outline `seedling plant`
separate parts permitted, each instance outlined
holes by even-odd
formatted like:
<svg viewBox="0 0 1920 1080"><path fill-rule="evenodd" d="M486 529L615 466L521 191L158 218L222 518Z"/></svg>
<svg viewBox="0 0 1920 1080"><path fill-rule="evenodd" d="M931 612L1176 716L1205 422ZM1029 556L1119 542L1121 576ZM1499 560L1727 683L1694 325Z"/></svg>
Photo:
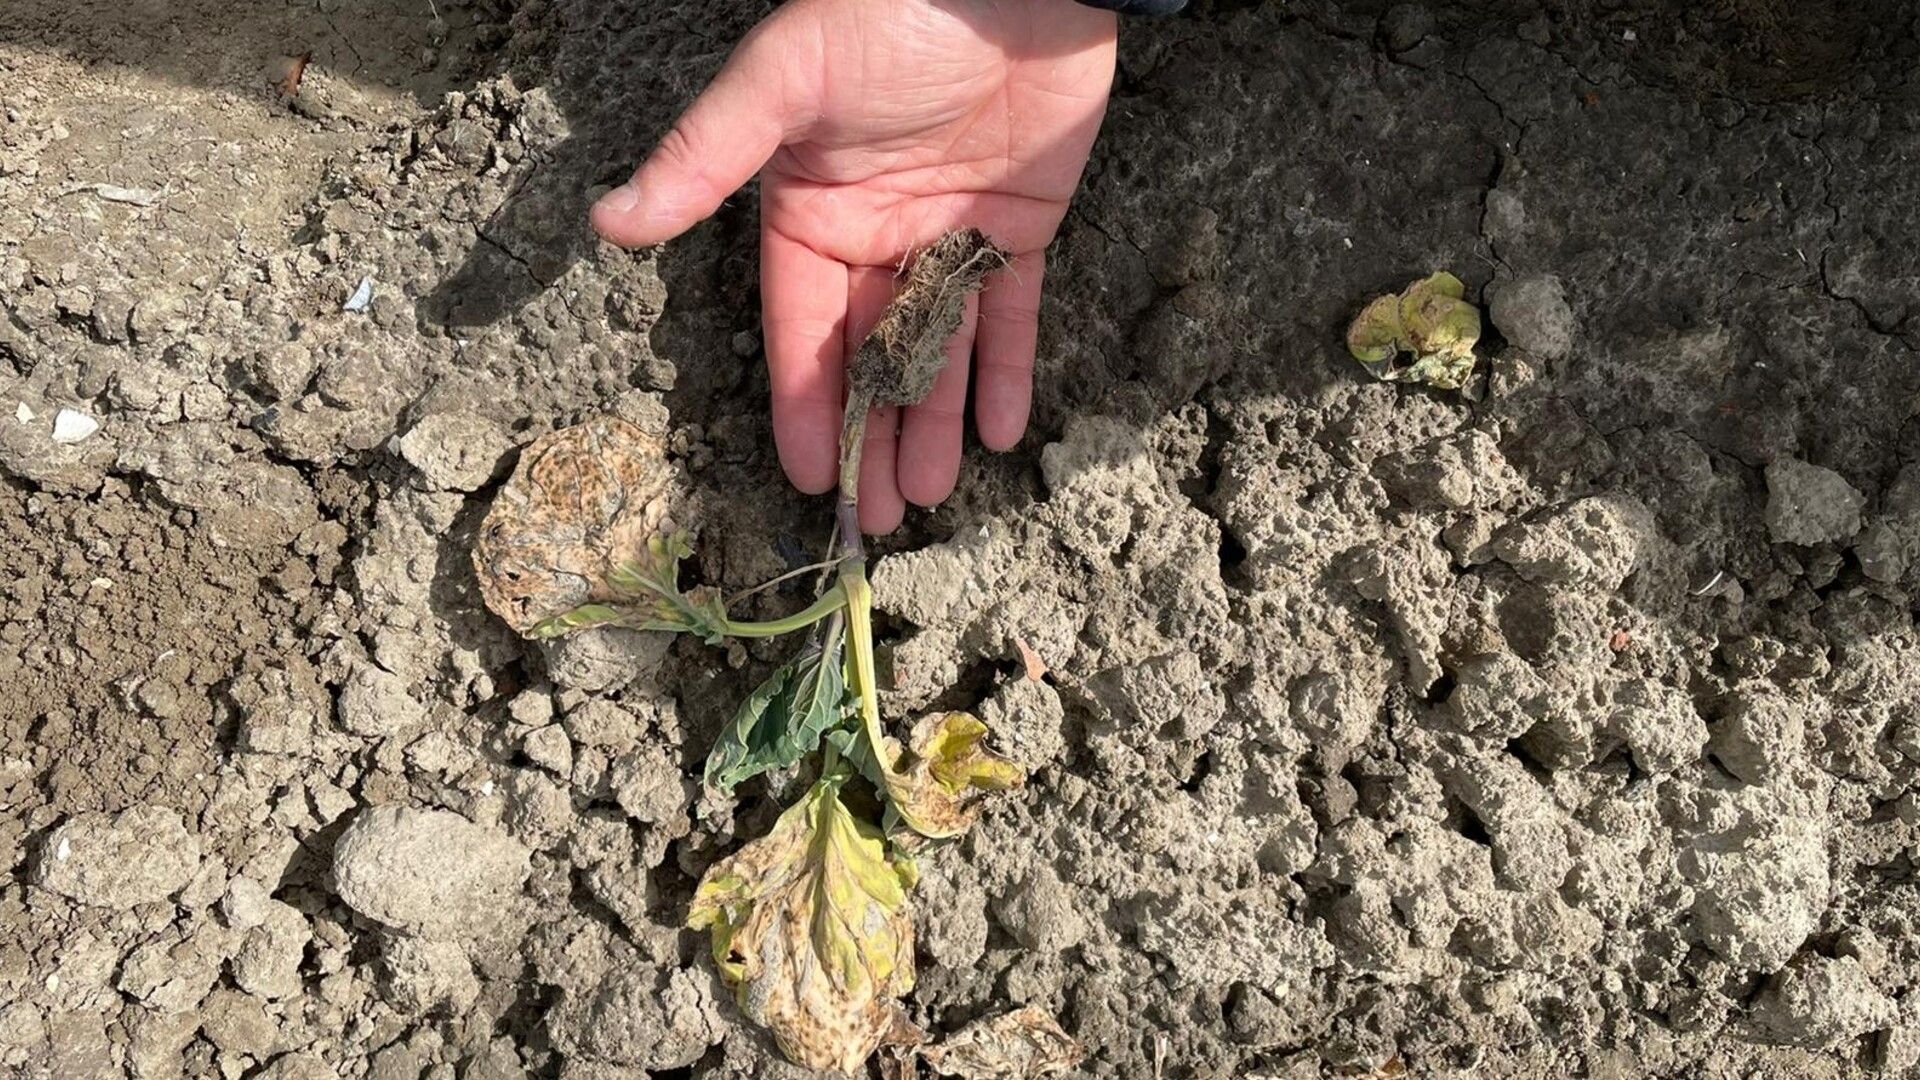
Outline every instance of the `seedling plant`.
<svg viewBox="0 0 1920 1080"><path fill-rule="evenodd" d="M978 815L983 794L1020 785L1023 771L987 748L987 727L967 713L930 714L911 726L905 744L889 735L880 715L871 588L858 517L857 480L868 412L876 405L908 405L926 396L945 361L944 345L960 325L964 302L1008 257L978 231L951 233L914 259L895 300L850 364L832 552L818 566L818 597L791 616L760 622L735 620L721 594L710 588L681 589L679 563L692 553L664 510L670 485L643 466L622 474L604 455L606 440L636 437L618 421L554 433L556 443L518 472L482 527L474 561L489 605L530 638L551 638L590 628L616 626L691 634L706 642L800 634L799 649L742 703L706 758L705 783L725 793L768 771L804 767L814 781L771 829L707 870L690 905L688 926L710 932L713 960L745 1015L768 1028L784 1052L799 1065L855 1071L881 1043L913 1039L898 1000L914 986L913 933L906 893L917 882L916 853L962 834ZM600 527L611 507L623 515L618 527Z"/></svg>

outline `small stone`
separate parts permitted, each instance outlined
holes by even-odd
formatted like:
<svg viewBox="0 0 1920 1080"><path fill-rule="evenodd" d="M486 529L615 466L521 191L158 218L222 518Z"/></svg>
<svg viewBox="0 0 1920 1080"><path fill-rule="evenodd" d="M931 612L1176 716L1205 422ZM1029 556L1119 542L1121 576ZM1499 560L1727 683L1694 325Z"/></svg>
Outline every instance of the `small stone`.
<svg viewBox="0 0 1920 1080"><path fill-rule="evenodd" d="M1042 865L1033 870L1024 880L1002 896L996 914L999 921L1026 948L1049 952L1059 952L1078 944L1086 937L1086 923L1074 894L1061 880L1051 867Z"/></svg>
<svg viewBox="0 0 1920 1080"><path fill-rule="evenodd" d="M1508 341L1519 348L1548 359L1562 359L1572 352L1576 329L1576 323L1559 278L1549 275L1528 275L1499 284L1491 293L1488 316Z"/></svg>
<svg viewBox="0 0 1920 1080"><path fill-rule="evenodd" d="M265 886L250 877L242 875L233 878L221 903L221 909L229 924L239 929L250 929L260 925L267 917L268 905L274 902Z"/></svg>
<svg viewBox="0 0 1920 1080"><path fill-rule="evenodd" d="M358 913L395 929L448 939L476 936L501 923L530 873L529 851L512 837L449 812L384 806L361 811L342 833L334 851L334 879L340 897Z"/></svg>
<svg viewBox="0 0 1920 1080"><path fill-rule="evenodd" d="M179 1013L195 1009L218 980L225 955L231 947L232 933L219 927L183 940L178 931L172 930L134 950L121 962L115 988L139 1001L148 1008L163 1013Z"/></svg>
<svg viewBox="0 0 1920 1080"><path fill-rule="evenodd" d="M46 1029L38 1010L30 1004L17 1001L0 1009L0 1063L12 1067L23 1063L26 1056L40 1050L46 1041Z"/></svg>
<svg viewBox="0 0 1920 1080"><path fill-rule="evenodd" d="M440 1009L459 1015L472 1005L479 995L479 984L465 950L458 943L401 937L388 941L384 957L387 980L385 986L389 1002L404 1014L417 1015Z"/></svg>
<svg viewBox="0 0 1920 1080"><path fill-rule="evenodd" d="M615 800L629 816L642 823L659 824L685 820L693 798L692 786L678 766L664 753L648 749L625 755L614 763L612 781Z"/></svg>
<svg viewBox="0 0 1920 1080"><path fill-rule="evenodd" d="M1837 472L1792 458L1780 458L1767 467L1765 473L1769 496L1765 511L1765 521L1774 542L1809 545L1846 540L1859 531L1864 497Z"/></svg>
<svg viewBox="0 0 1920 1080"><path fill-rule="evenodd" d="M1879 1038L1875 1056L1875 1067L1883 1073L1894 1076L1907 1076L1920 1062L1920 1026L1908 1025L1896 1025L1886 1030Z"/></svg>
<svg viewBox="0 0 1920 1080"><path fill-rule="evenodd" d="M986 910L987 898L974 870L961 859L950 857L942 863L923 867L923 875L915 890L915 902L922 915L920 925L916 926L916 945L939 966L954 970L969 970L976 966L987 949L990 933Z"/></svg>
<svg viewBox="0 0 1920 1080"><path fill-rule="evenodd" d="M220 989L211 994L202 1007L202 1030L208 1041L224 1052L258 1058L264 1058L279 1048L281 1037L278 1024L268 1015L264 1002L236 990Z"/></svg>
<svg viewBox="0 0 1920 1080"><path fill-rule="evenodd" d="M1524 203L1515 193L1503 188L1495 188L1488 191L1486 195L1481 227L1489 242L1497 248L1501 244L1515 243L1521 240L1525 231L1527 221Z"/></svg>
<svg viewBox="0 0 1920 1080"><path fill-rule="evenodd" d="M243 990L269 1000L277 1000L298 995L303 989L299 968L311 936L308 922L299 910L280 901L268 900L263 922L249 931L232 963L234 981Z"/></svg>
<svg viewBox="0 0 1920 1080"><path fill-rule="evenodd" d="M113 815L94 813L77 815L55 829L48 837L38 866L38 885L85 904L122 909L166 899L191 882L202 852L199 839L188 832L178 811L140 804Z"/></svg>
<svg viewBox="0 0 1920 1080"><path fill-rule="evenodd" d="M273 400L292 402L300 398L306 391L318 367L318 360L306 345L290 342L276 344L254 355L248 363L248 370L253 382L268 391Z"/></svg>
<svg viewBox="0 0 1920 1080"><path fill-rule="evenodd" d="M549 676L558 686L594 693L608 691L651 676L663 663L675 637L668 633L617 627L607 627L577 632L562 638L540 642Z"/></svg>
<svg viewBox="0 0 1920 1080"><path fill-rule="evenodd" d="M1770 697L1745 697L1738 699L1713 732L1708 748L1728 771L1745 782L1763 784L1785 776L1805 755L1807 721L1802 707L1786 699Z"/></svg>
<svg viewBox="0 0 1920 1080"><path fill-rule="evenodd" d="M550 693L540 690L526 690L516 695L509 704L508 709L509 714L516 723L533 727L537 727L550 722L554 714L553 703Z"/></svg>
<svg viewBox="0 0 1920 1080"><path fill-rule="evenodd" d="M577 1056L657 1072L687 1068L724 1037L729 1025L722 1019L710 988L717 985L710 974L696 969L663 969L647 964L616 965L597 989L577 995L568 993L546 1018L556 1047L569 1057ZM609 1075L626 1075L632 1070L622 1069Z"/></svg>
<svg viewBox="0 0 1920 1080"><path fill-rule="evenodd" d="M352 793L334 784L322 782L309 785L308 792L316 818L323 824L330 824L352 809L358 803Z"/></svg>
<svg viewBox="0 0 1920 1080"><path fill-rule="evenodd" d="M52 435L54 441L59 444L68 445L79 443L96 433L100 427L99 422L88 414L69 408L61 408L56 415Z"/></svg>
<svg viewBox="0 0 1920 1080"><path fill-rule="evenodd" d="M1854 545L1854 552L1863 573L1868 578L1885 583L1894 583L1904 577L1911 557L1898 531L1883 522L1874 522L1861 530Z"/></svg>
<svg viewBox="0 0 1920 1080"><path fill-rule="evenodd" d="M503 786L505 799L501 822L522 842L533 848L543 850L557 846L572 825L575 817L571 800L566 789L550 775L534 769L513 769Z"/></svg>

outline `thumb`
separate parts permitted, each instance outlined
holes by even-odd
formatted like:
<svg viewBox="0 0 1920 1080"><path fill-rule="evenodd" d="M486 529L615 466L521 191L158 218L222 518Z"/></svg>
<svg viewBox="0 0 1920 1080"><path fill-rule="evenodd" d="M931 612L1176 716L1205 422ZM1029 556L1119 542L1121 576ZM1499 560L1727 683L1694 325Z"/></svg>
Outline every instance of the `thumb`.
<svg viewBox="0 0 1920 1080"><path fill-rule="evenodd" d="M689 107L628 182L607 192L591 209L592 226L605 240L629 248L653 245L672 239L715 212L722 201L750 180L788 137L803 127L813 112L795 76L818 69L797 54L810 34L795 33L790 20L775 16L749 32L707 89Z"/></svg>

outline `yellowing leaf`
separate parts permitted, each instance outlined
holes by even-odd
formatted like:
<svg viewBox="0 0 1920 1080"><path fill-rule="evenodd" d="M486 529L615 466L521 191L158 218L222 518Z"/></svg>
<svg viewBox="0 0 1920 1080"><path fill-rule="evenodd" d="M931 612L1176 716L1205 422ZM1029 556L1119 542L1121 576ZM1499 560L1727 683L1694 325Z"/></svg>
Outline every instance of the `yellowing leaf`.
<svg viewBox="0 0 1920 1080"><path fill-rule="evenodd" d="M688 926L711 931L715 961L745 1015L769 1029L790 1060L809 1068L855 1071L894 1028L899 1010L895 999L913 986L913 935L904 893L911 874L889 860L879 829L855 819L838 798L839 781L823 780L798 804L784 812L770 833L707 870L689 910Z"/></svg>
<svg viewBox="0 0 1920 1080"><path fill-rule="evenodd" d="M1443 389L1461 389L1471 377L1475 363L1474 348L1482 329L1479 310L1465 299L1465 285L1452 274L1442 270L1408 286L1401 294L1378 297L1369 303L1349 327L1347 341L1350 352L1377 377L1389 381L1421 382ZM1396 367L1393 362L1400 353L1413 354L1412 363Z"/></svg>
<svg viewBox="0 0 1920 1080"><path fill-rule="evenodd" d="M1464 301L1464 285L1452 274L1441 271L1409 287L1399 299L1400 318L1410 350L1422 358L1438 355L1455 355L1470 350L1477 341L1481 330L1479 312L1473 305Z"/></svg>
<svg viewBox="0 0 1920 1080"><path fill-rule="evenodd" d="M1390 360L1400 348L1403 334L1398 296L1380 296L1368 304L1350 326L1347 337L1348 347L1353 356L1364 363L1372 364Z"/></svg>
<svg viewBox="0 0 1920 1080"><path fill-rule="evenodd" d="M1025 781L1024 771L1016 764L984 748L988 727L969 713L932 714L919 720L911 735L909 751L886 777L886 792L899 815L912 829L930 838L946 838L962 834L980 814L982 793L1016 788Z"/></svg>

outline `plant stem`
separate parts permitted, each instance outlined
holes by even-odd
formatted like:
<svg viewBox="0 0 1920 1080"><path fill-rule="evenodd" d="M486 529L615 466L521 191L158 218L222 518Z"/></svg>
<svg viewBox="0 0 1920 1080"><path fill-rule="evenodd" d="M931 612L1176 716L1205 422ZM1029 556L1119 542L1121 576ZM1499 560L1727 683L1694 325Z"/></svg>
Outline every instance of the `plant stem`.
<svg viewBox="0 0 1920 1080"><path fill-rule="evenodd" d="M745 638L773 637L807 627L847 607L849 594L843 584L838 584L808 607L792 615L779 619L761 622L738 622L729 620L723 625L726 636Z"/></svg>
<svg viewBox="0 0 1920 1080"><path fill-rule="evenodd" d="M840 441L840 461L839 490L843 504L857 506L860 461L865 439L865 431L873 396L871 390L855 387L850 393L845 405L843 425Z"/></svg>
<svg viewBox="0 0 1920 1080"><path fill-rule="evenodd" d="M836 511L839 539L839 589L845 594L848 635L849 686L858 703L863 733L882 772L891 774L893 766L884 749L885 734L878 710L878 690L872 626L872 590L866 576L864 542L858 519L858 483L868 414L872 404L872 391L857 387L848 395L840 442L840 480Z"/></svg>
<svg viewBox="0 0 1920 1080"><path fill-rule="evenodd" d="M840 559L828 558L818 562L800 567L732 595L726 599L726 604L730 607L749 597L777 586L785 582L815 571L829 571L838 566Z"/></svg>

